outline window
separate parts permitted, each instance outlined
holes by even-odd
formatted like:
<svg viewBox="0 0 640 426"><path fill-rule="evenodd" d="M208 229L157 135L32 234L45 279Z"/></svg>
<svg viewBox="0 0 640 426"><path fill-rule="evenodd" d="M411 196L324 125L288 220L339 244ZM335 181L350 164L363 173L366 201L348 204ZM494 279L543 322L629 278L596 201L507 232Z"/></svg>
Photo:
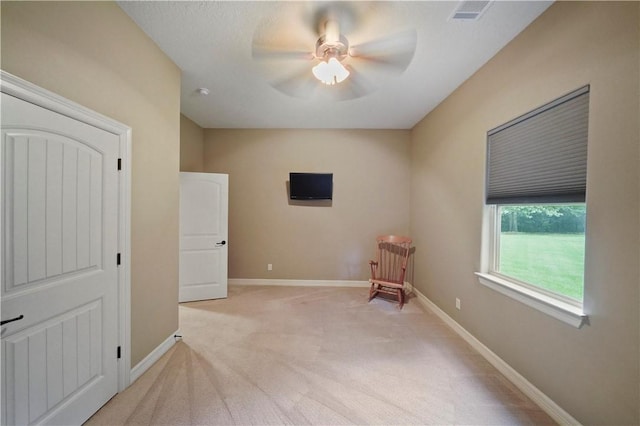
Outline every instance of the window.
<svg viewBox="0 0 640 426"><path fill-rule="evenodd" d="M496 262L491 271L514 279L524 285L537 287L541 290L580 307L583 298L585 231L586 204L556 205L533 204L527 205L499 206L496 217L498 221L497 226Z"/></svg>
<svg viewBox="0 0 640 426"><path fill-rule="evenodd" d="M486 219L487 228L482 272L478 273L480 282L518 300L578 327L582 325L586 317L582 311L584 280L586 197L586 174L589 86L575 91L488 132L487 136Z"/></svg>

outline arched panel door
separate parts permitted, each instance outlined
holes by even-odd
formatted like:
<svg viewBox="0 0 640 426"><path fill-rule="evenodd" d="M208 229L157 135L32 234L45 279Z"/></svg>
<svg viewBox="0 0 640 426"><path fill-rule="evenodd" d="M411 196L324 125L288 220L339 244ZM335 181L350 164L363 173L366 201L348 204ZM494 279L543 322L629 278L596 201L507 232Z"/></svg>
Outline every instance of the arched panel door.
<svg viewBox="0 0 640 426"><path fill-rule="evenodd" d="M182 172L181 176L180 199L180 226L179 301L183 302L208 299L227 298L228 228L228 174L192 173Z"/></svg>
<svg viewBox="0 0 640 426"><path fill-rule="evenodd" d="M83 422L118 391L118 272L117 268L119 179L118 175L119 139L116 135L6 94L2 92L2 162L2 287L2 424L78 424Z"/></svg>

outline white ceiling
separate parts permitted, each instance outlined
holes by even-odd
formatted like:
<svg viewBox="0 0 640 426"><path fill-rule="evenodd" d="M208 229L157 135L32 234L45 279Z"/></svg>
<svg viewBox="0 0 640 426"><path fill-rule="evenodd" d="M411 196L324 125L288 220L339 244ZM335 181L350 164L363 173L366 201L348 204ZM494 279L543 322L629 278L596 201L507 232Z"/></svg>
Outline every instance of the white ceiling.
<svg viewBox="0 0 640 426"><path fill-rule="evenodd" d="M310 68L318 61L280 60L276 68L252 57L252 42L268 35L268 42L284 49L313 51L318 36L312 18L319 8L327 7L327 2L140 1L120 1L119 5L182 70L181 112L204 128L305 128L410 129L552 4L546 1L494 1L478 21L458 21L449 19L461 2L440 1L380 2L341 2L337 5L343 13L341 30L352 46L414 28L417 32L416 51L410 64L402 74L371 71L367 68L358 70L375 82L375 90L357 99L337 101L322 95L322 90L330 90L336 87L319 85L313 97L305 99L289 96L277 90L271 84L275 73L288 74L298 72L302 66ZM196 90L202 87L208 88L211 94L203 97Z"/></svg>

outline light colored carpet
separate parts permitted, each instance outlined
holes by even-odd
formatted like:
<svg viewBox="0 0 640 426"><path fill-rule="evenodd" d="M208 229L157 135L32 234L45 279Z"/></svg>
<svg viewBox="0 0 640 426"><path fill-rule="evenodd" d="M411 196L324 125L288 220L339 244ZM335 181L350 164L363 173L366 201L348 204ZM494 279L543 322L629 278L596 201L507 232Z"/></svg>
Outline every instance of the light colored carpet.
<svg viewBox="0 0 640 426"><path fill-rule="evenodd" d="M128 389L116 396L88 421L87 425L213 425L250 424L338 425L345 424L554 424L548 416L433 314L425 311L411 297L401 312L393 302L377 299L367 304L367 288L332 288L232 286L228 299L187 303L180 306L180 326L183 338Z"/></svg>

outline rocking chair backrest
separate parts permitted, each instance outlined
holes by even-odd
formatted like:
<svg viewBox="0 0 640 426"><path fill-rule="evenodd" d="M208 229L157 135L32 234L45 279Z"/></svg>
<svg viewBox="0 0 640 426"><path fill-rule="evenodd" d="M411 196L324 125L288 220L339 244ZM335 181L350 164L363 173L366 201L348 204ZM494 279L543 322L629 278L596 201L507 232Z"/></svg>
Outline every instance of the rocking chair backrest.
<svg viewBox="0 0 640 426"><path fill-rule="evenodd" d="M410 251L412 240L407 237L388 235L385 236L379 236L376 238L377 246L377 266L375 271L376 279L399 284L404 284L405 272Z"/></svg>

